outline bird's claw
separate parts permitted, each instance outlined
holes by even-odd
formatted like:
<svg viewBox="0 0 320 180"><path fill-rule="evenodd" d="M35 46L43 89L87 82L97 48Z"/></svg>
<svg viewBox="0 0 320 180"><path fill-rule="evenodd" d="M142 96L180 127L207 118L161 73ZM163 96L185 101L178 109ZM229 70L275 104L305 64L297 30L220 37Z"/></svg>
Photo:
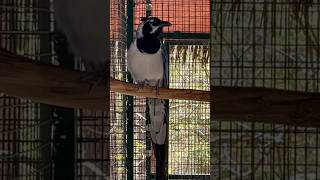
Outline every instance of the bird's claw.
<svg viewBox="0 0 320 180"><path fill-rule="evenodd" d="M157 95L161 94L159 93L160 91L160 80L157 80L156 84L154 88L156 92L156 96Z"/></svg>
<svg viewBox="0 0 320 180"><path fill-rule="evenodd" d="M138 90L139 90L143 89L145 85L145 81L135 81L134 87L138 88Z"/></svg>
<svg viewBox="0 0 320 180"><path fill-rule="evenodd" d="M156 95L160 95L160 92L159 94L160 90L160 88L157 84L154 88L156 92Z"/></svg>
<svg viewBox="0 0 320 180"><path fill-rule="evenodd" d="M145 84L145 81L137 81L137 85L138 89L143 89Z"/></svg>

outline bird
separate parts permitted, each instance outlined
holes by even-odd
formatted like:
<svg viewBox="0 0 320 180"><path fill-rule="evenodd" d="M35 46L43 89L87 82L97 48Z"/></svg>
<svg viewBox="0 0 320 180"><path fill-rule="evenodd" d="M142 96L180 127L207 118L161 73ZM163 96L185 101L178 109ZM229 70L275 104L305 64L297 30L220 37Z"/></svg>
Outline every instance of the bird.
<svg viewBox="0 0 320 180"><path fill-rule="evenodd" d="M157 90L157 94L159 88L162 84L164 79L164 63L166 60L164 56L163 50L160 38L160 35L163 31L163 27L169 26L173 25L169 22L160 20L159 18L150 16L148 17L140 17L141 22L138 26L136 33L136 38L131 44L128 50L127 55L127 63L128 69L134 81L138 84L142 86L146 84L150 86L154 86ZM164 121L165 110L164 101L165 100L149 98L148 101L150 119L151 123L149 127L151 136L153 143L161 145L165 142L166 125Z"/></svg>
<svg viewBox="0 0 320 180"><path fill-rule="evenodd" d="M135 83L141 88L146 84L150 86L154 86L158 95L159 93L159 87L162 86L166 76L167 69L165 68L167 59L165 48L163 46L160 39L160 35L163 31L163 28L172 25L170 22L161 20L156 17L149 16L140 18L141 23L138 26L136 33L136 39L131 44L127 53L127 67ZM148 127L153 145L156 159L157 159L156 168L156 179L162 179L165 172L166 164L165 166L166 148L165 143L167 132L167 126L165 106L165 102L163 99L151 98L147 98L147 105L148 105L150 121Z"/></svg>
<svg viewBox="0 0 320 180"><path fill-rule="evenodd" d="M58 31L65 35L71 50L76 56L80 57L87 72L92 72L91 77L83 77L84 81L96 81L91 83L96 83L101 80L106 81L106 68L107 52L106 54L107 46L107 30L108 26L107 15L108 11L107 1L103 0L92 0L88 1L84 0L80 1L76 0L54 0L53 5L56 22Z"/></svg>

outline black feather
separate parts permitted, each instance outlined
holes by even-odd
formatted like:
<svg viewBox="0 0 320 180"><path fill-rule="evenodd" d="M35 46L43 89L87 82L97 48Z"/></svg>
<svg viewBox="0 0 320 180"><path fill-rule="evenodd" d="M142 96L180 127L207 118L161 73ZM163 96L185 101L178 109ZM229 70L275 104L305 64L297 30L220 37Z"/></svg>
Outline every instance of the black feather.
<svg viewBox="0 0 320 180"><path fill-rule="evenodd" d="M143 21L144 22L148 20L150 18L146 17L140 17L140 21Z"/></svg>
<svg viewBox="0 0 320 180"><path fill-rule="evenodd" d="M152 54L157 53L161 46L161 43L159 37L160 33L162 33L162 28L159 28L156 32L151 34L152 28L150 24L148 23L147 23L143 26L142 31L144 36L142 38L138 38L137 41L137 46L140 52Z"/></svg>

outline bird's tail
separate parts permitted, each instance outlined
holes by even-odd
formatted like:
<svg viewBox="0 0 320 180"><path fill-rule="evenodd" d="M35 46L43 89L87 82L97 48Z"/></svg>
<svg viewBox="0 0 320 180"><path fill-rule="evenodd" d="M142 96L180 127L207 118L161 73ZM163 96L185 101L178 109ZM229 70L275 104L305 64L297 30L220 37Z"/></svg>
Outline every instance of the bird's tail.
<svg viewBox="0 0 320 180"><path fill-rule="evenodd" d="M150 121L148 125L152 141L154 152L156 159L156 179L165 179L166 175L167 162L166 160L167 152L166 154L167 145L166 141L167 129L167 125L165 107L165 101L161 99L158 99L148 98L148 104Z"/></svg>
<svg viewBox="0 0 320 180"><path fill-rule="evenodd" d="M160 99L149 98L148 101L149 110L150 122L149 127L150 133L152 140L153 143L160 145L164 144L166 139L166 135L167 129L166 131L167 125L165 124L167 124L165 116L166 115L165 110L165 104L164 100Z"/></svg>

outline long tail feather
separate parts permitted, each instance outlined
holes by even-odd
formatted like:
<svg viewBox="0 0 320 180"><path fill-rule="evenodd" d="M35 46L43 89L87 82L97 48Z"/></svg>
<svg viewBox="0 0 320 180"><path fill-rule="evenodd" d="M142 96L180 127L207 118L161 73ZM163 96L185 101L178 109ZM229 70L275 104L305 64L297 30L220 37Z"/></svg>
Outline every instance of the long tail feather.
<svg viewBox="0 0 320 180"><path fill-rule="evenodd" d="M164 100L159 99L155 99L149 98L151 99L148 99L149 112L150 120L149 128L151 136L153 143L160 145L164 144L166 139L166 133L167 123L165 117L165 104Z"/></svg>
<svg viewBox="0 0 320 180"><path fill-rule="evenodd" d="M166 116L165 105L165 101L160 99L153 99L149 98L148 100L149 118L150 116L149 129L150 133L155 156L156 158L156 178L157 180L161 180L166 179L167 165L167 145L166 141L167 137L167 125Z"/></svg>
<svg viewBox="0 0 320 180"><path fill-rule="evenodd" d="M166 144L161 145L155 144L153 143L154 148L154 152L157 160L156 163L156 180L161 180L166 179L167 165L166 156L167 158L166 151L167 147Z"/></svg>

